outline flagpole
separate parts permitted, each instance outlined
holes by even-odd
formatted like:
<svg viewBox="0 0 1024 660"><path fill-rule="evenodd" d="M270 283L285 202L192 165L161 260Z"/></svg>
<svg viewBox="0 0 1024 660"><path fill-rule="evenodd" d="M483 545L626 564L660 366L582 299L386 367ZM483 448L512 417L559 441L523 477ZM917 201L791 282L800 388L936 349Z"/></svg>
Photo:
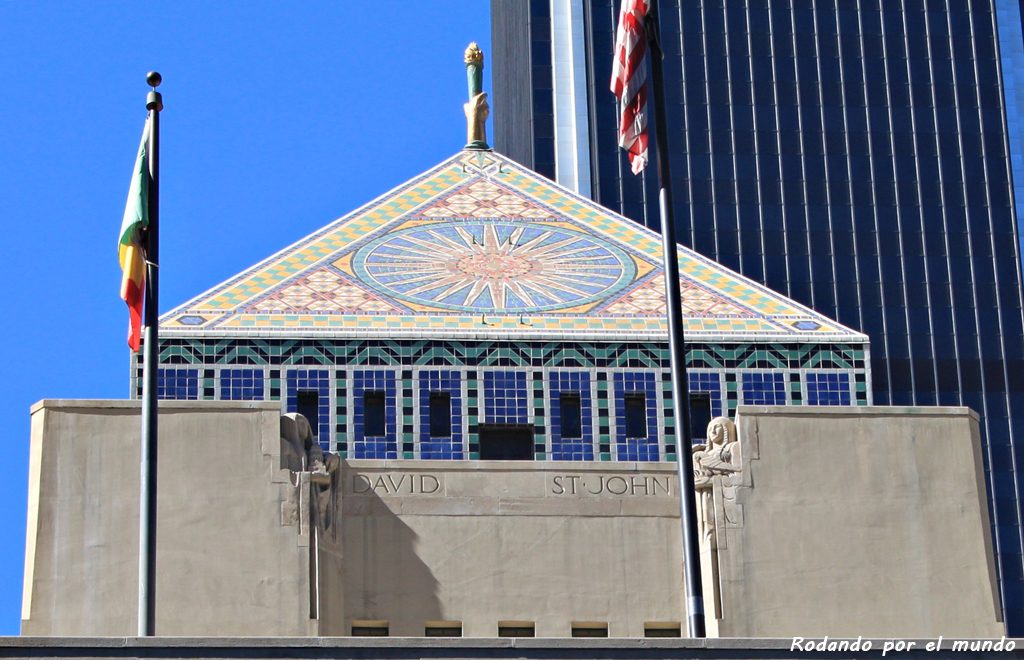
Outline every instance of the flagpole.
<svg viewBox="0 0 1024 660"><path fill-rule="evenodd" d="M702 591L692 456L689 399L678 259L670 186L671 180L667 142L667 129L662 64L663 55L659 41L659 29L655 0L651 0L651 6L646 23L648 43L651 49L652 83L654 100L656 153L659 184L659 202L667 300L673 403L677 444L677 467L679 476L681 520L684 562L684 579L687 598L688 637L705 638L704 600Z"/></svg>
<svg viewBox="0 0 1024 660"><path fill-rule="evenodd" d="M145 254L146 266L143 339L144 361L141 425L142 429L140 460L140 500L138 614L138 636L155 636L157 491L157 382L159 347L158 279L159 271L159 114L163 107L161 94L155 90L163 80L158 72L149 72L146 79L152 90L148 92L146 106L149 111L148 161L149 175L148 198L148 224L145 234Z"/></svg>

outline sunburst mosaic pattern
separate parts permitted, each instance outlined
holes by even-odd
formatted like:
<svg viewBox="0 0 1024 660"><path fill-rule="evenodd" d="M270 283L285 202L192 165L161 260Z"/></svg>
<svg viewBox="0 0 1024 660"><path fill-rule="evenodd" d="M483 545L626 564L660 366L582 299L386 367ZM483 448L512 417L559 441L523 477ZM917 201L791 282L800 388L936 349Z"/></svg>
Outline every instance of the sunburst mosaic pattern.
<svg viewBox="0 0 1024 660"><path fill-rule="evenodd" d="M410 302L448 309L489 312L553 310L581 305L614 294L632 281L636 270L632 259L619 249L588 235L565 228L500 221L460 221L413 228L387 235L367 245L354 256L353 264L361 279L385 294Z"/></svg>
<svg viewBox="0 0 1024 660"><path fill-rule="evenodd" d="M164 315L165 332L182 336L243 334L298 337L329 335L407 337L603 337L611 340L663 338L667 333L660 236L585 199L497 153L466 150ZM685 328L688 338L794 339L867 342L867 338L682 247L679 256Z"/></svg>

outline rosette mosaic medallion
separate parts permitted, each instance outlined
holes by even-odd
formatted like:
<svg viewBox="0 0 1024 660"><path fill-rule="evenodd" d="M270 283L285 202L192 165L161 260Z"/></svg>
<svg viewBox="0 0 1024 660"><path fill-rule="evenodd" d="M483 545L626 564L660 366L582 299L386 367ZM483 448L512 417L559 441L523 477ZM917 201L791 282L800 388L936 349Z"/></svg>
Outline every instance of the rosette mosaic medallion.
<svg viewBox="0 0 1024 660"><path fill-rule="evenodd" d="M667 331L660 236L493 152L466 150L163 316L164 333L169 336L246 334L272 336L385 336L606 337L611 340L661 338ZM712 337L862 341L866 338L681 246L679 257L685 328L688 338Z"/></svg>

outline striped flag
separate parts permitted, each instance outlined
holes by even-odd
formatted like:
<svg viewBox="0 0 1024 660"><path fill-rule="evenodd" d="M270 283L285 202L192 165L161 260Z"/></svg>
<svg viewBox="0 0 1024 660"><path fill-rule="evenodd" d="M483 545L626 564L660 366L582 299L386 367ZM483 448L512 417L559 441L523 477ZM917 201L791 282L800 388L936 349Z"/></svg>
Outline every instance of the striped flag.
<svg viewBox="0 0 1024 660"><path fill-rule="evenodd" d="M638 174L644 169L648 161L647 100L647 41L645 31L645 20L652 0L622 0L615 46L611 85L611 90L620 102L619 146L626 149L633 173Z"/></svg>
<svg viewBox="0 0 1024 660"><path fill-rule="evenodd" d="M148 225L149 215L148 204L150 176L147 150L149 134L149 123L147 119L142 136L132 176L119 239L119 259L122 272L121 297L129 307L129 316L128 344L133 351L139 351L141 336L141 324L145 275L145 258L143 240L143 231Z"/></svg>

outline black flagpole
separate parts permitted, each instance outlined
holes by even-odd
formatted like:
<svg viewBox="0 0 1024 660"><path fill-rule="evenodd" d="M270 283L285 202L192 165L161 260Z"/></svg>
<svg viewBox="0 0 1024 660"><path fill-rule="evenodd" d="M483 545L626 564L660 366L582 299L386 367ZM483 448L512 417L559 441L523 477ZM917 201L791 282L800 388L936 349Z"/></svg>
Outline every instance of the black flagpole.
<svg viewBox="0 0 1024 660"><path fill-rule="evenodd" d="M702 591L692 457L689 400L678 260L670 187L671 181L667 143L667 129L662 66L662 53L659 41L659 27L656 14L656 3L652 1L646 23L648 44L651 50L652 84L654 100L656 151L659 186L659 200L667 301L672 384L680 494L680 506L684 563L684 579L687 598L688 637L705 638L704 600Z"/></svg>
<svg viewBox="0 0 1024 660"><path fill-rule="evenodd" d="M159 345L158 333L159 217L159 114L163 107L161 94L155 89L163 80L158 72L149 72L146 81L153 89L148 93L146 106L149 111L149 132L147 149L149 173L148 192L148 223L145 235L146 278L145 285L143 344L144 356L144 368L141 423L142 427L140 486L138 632L139 636L155 636L157 492L157 380Z"/></svg>

